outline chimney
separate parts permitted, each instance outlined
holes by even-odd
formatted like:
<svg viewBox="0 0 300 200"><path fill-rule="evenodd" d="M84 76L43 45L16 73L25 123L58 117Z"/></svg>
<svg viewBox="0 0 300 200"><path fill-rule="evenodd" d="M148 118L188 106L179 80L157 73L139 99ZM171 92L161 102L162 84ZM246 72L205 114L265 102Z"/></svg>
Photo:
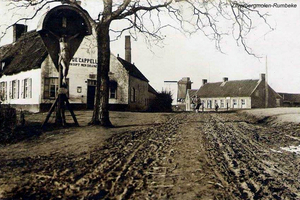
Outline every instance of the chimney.
<svg viewBox="0 0 300 200"><path fill-rule="evenodd" d="M266 81L265 75L266 74L262 73L260 75L260 80L262 81Z"/></svg>
<svg viewBox="0 0 300 200"><path fill-rule="evenodd" d="M126 36L125 37L125 60L130 63L131 63L131 45L130 36L128 35Z"/></svg>
<svg viewBox="0 0 300 200"><path fill-rule="evenodd" d="M19 24L14 24L13 27L13 42L15 42L20 38L23 33L27 32L27 25Z"/></svg>
<svg viewBox="0 0 300 200"><path fill-rule="evenodd" d="M207 79L202 79L202 85L205 85L207 83Z"/></svg>
<svg viewBox="0 0 300 200"><path fill-rule="evenodd" d="M266 108L270 107L268 106L269 100L269 87L266 79L266 75L263 73L261 73L260 76L260 80L264 83L265 91L265 108Z"/></svg>
<svg viewBox="0 0 300 200"><path fill-rule="evenodd" d="M228 77L223 77L223 82L227 82L228 81Z"/></svg>

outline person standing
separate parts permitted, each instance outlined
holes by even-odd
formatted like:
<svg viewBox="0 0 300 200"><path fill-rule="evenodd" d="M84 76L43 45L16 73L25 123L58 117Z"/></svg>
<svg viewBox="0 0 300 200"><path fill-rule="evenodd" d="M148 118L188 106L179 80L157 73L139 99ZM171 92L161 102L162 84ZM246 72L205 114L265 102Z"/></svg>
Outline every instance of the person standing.
<svg viewBox="0 0 300 200"><path fill-rule="evenodd" d="M200 112L199 111L199 109L201 105L201 99L198 97L196 97L196 113Z"/></svg>
<svg viewBox="0 0 300 200"><path fill-rule="evenodd" d="M215 105L215 111L218 112L218 109L219 107L217 103Z"/></svg>

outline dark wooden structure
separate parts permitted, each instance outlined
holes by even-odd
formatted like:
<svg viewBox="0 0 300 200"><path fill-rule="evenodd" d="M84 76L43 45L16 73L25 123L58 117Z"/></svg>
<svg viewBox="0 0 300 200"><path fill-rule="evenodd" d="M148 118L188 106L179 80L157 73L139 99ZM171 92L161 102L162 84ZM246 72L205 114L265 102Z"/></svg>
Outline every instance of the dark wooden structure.
<svg viewBox="0 0 300 200"><path fill-rule="evenodd" d="M67 85L63 81L63 67L61 63L60 57L63 51L60 45L60 38L72 38L72 40L66 42L68 49L63 53L67 53L66 59L67 67L68 67L71 60L81 43L84 37L92 33L91 27L89 22L87 14L80 9L74 6L68 5L62 5L54 8L44 15L40 22L37 30L42 38L45 45L49 54L55 65L59 73L59 88L57 96L55 101L51 107L44 122L42 126L44 127L47 123L52 113L56 109L56 118L55 123L58 125L66 126L65 111L66 107L69 110L76 125L79 125L75 115L68 100L67 93Z"/></svg>

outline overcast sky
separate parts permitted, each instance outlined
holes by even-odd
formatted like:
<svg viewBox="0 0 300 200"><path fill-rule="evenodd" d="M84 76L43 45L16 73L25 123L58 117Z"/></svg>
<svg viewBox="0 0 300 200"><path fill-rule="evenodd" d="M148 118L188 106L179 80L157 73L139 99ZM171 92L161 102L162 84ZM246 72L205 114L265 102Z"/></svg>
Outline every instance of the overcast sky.
<svg viewBox="0 0 300 200"><path fill-rule="evenodd" d="M255 25L257 27L249 37L248 43L256 55L263 57L259 59L247 54L242 47L237 46L233 38L229 37L225 38L221 43L224 54L215 49L215 43L207 38L200 32L188 37L176 31L168 29L164 33L166 37L163 48L155 46L150 47L146 45L143 37L138 37L137 41L132 40L132 61L149 80L151 85L156 89L160 91L162 89L164 81L177 81L184 77L190 77L193 83L192 88L197 90L201 85L202 79L208 79L209 82L217 82L222 80L222 77L227 77L231 80L254 79L258 79L260 73L264 73L266 68L266 61L265 57L267 56L268 74L268 80L271 87L278 92L283 92L300 93L300 41L299 37L300 33L300 5L297 1L285 0L265 0L258 3L290 3L297 4L297 8L258 8L262 12L267 12L271 15L268 18L269 23L275 30L270 32L262 22ZM124 58L124 36L116 42L111 42L111 50L115 55L119 54ZM0 0L0 12L6 14L1 17L0 24L8 24L12 20L9 14L11 13L5 5L7 1ZM95 0L88 0L86 4L84 1L82 6L88 10L93 17L97 13ZM35 29L37 19L32 22L28 22L29 29ZM5 39L0 42L5 44Z"/></svg>

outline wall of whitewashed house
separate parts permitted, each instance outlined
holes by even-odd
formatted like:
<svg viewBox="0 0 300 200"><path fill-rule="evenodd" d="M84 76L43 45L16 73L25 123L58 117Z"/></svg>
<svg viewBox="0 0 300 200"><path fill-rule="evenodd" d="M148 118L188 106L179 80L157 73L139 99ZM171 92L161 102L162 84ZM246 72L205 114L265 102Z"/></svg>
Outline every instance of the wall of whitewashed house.
<svg viewBox="0 0 300 200"><path fill-rule="evenodd" d="M0 80L0 84L2 83L6 83L6 93L4 99L2 99L2 103L7 104L16 105L14 106L18 107L18 105L24 105L21 108L35 112L39 112L39 105L41 101L41 69L35 69L29 71L21 72L17 74L7 76L3 75ZM27 79L27 89L25 89L25 85L24 80ZM16 81L16 86L12 89L13 85L12 81Z"/></svg>
<svg viewBox="0 0 300 200"><path fill-rule="evenodd" d="M219 109L227 109L227 102L228 104L228 108L231 109L250 109L251 107L251 97L229 97L223 98L225 97L222 97L218 98L201 98L201 103L203 104L204 101L204 108L207 110L211 109L215 109L215 104L216 102L219 106ZM211 101L211 106L209 106L209 105ZM235 106L234 103L234 102L236 102ZM244 101L244 103L241 102ZM222 102L223 100L223 104Z"/></svg>

